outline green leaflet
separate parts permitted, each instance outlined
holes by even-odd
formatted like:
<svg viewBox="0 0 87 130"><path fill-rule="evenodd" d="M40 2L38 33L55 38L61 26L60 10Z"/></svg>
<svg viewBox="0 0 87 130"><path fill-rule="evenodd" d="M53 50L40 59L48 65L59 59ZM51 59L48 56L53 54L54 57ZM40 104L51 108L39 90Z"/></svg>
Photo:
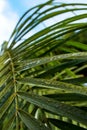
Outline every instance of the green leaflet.
<svg viewBox="0 0 87 130"><path fill-rule="evenodd" d="M18 96L19 96L25 100L39 107L49 111L53 113L61 116L71 118L69 119L74 120L83 124L87 126L87 114L86 112L79 109L75 107L73 107L69 105L64 104L59 102L46 97L36 95L32 94L29 94L25 92L18 92Z"/></svg>
<svg viewBox="0 0 87 130"><path fill-rule="evenodd" d="M50 119L52 118L48 119L50 122L59 128L63 130L87 130L84 128L82 128L73 124L72 124L62 121L55 119Z"/></svg>
<svg viewBox="0 0 87 130"><path fill-rule="evenodd" d="M15 94L11 95L8 99L8 101L7 99L5 103L4 103L0 109L0 119L1 119L3 115L4 115L6 111L9 107L13 101L15 97Z"/></svg>
<svg viewBox="0 0 87 130"><path fill-rule="evenodd" d="M73 59L77 58L75 59L83 57L85 58L87 56L87 52L77 52L79 53L75 53L63 54L50 57L47 57L36 59L31 60L27 62L24 62L24 65L22 62L21 65L16 69L18 72L23 71L29 69L36 66L48 63L54 61L59 60L73 58L71 59L75 58Z"/></svg>
<svg viewBox="0 0 87 130"><path fill-rule="evenodd" d="M68 83L59 81L56 81L44 79L32 78L24 78L17 80L18 83L34 86L38 86L42 88L60 89L70 91L75 93L79 93L82 94L87 95L87 88L85 87L80 86Z"/></svg>
<svg viewBox="0 0 87 130"><path fill-rule="evenodd" d="M6 73L4 76L1 77L0 86L2 86L9 78L10 80L11 74L11 72ZM6 76L6 74L7 74L7 75Z"/></svg>
<svg viewBox="0 0 87 130"><path fill-rule="evenodd" d="M29 129L30 130L51 130L39 121L37 120L27 113L21 110L18 111L19 116L24 123Z"/></svg>
<svg viewBox="0 0 87 130"><path fill-rule="evenodd" d="M55 99L59 101L63 101L66 102L64 101L68 102L66 101L73 102L71 101L78 102L87 102L87 96L86 95L82 95L77 93L58 93L54 94L49 94L44 96Z"/></svg>
<svg viewBox="0 0 87 130"><path fill-rule="evenodd" d="M67 43L66 41L66 45L75 47L79 49L83 49L81 50L87 51L87 45L79 42L73 41L68 41Z"/></svg>
<svg viewBox="0 0 87 130"><path fill-rule="evenodd" d="M5 122L4 128L1 130L11 130L13 127L15 116L16 115L11 115L13 116L9 119L8 120L6 124Z"/></svg>
<svg viewBox="0 0 87 130"><path fill-rule="evenodd" d="M81 77L79 78L74 78L70 79L60 80L63 82L70 83L78 85L83 84L83 87L85 82L86 84L87 80L87 77Z"/></svg>
<svg viewBox="0 0 87 130"><path fill-rule="evenodd" d="M51 67L46 68L46 71L44 68L44 72L39 75L39 77L43 78L45 75L45 77L49 75L53 74L57 72L61 72L63 70L67 68L68 65L68 68L72 68L70 67L75 66L81 63L85 63L87 61L85 57L85 60L84 58L82 59L71 59L70 61L61 63L62 64ZM81 79L75 78L66 80L63 81L66 82L68 83L69 80L71 80L69 83L75 84L74 83L74 79L76 83L77 81L79 86L81 81L81 83L86 83L87 79L86 77L84 81L83 77L79 78ZM60 80L62 81L64 80ZM73 80L73 82L71 81ZM35 72L34 71L34 73L35 73ZM80 82L79 83L79 81L80 81Z"/></svg>
<svg viewBox="0 0 87 130"><path fill-rule="evenodd" d="M10 82L4 87L6 88L2 88L4 89L0 92L0 98L2 98L9 90L10 88L11 90L12 83Z"/></svg>

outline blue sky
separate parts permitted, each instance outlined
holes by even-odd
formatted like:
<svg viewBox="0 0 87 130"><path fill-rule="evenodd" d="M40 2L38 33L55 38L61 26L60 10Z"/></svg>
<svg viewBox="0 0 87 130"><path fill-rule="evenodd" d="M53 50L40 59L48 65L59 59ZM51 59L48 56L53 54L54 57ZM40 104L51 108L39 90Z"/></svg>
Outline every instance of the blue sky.
<svg viewBox="0 0 87 130"><path fill-rule="evenodd" d="M9 36L10 38L11 33L17 22L20 17L26 10L36 5L44 2L48 0L0 0L0 46L1 44L4 40L8 40ZM60 0L60 2L69 2L67 3L71 2L75 2L77 3L77 1L79 2L78 3L83 3L81 2L86 3L87 3L87 0L66 0ZM58 1L59 3L59 0L55 0Z"/></svg>
<svg viewBox="0 0 87 130"><path fill-rule="evenodd" d="M9 1L11 8L12 6L12 9L16 11L19 15L23 14L26 10L34 6L43 2L43 0L8 0L8 3ZM44 0L44 2L46 1L48 0Z"/></svg>

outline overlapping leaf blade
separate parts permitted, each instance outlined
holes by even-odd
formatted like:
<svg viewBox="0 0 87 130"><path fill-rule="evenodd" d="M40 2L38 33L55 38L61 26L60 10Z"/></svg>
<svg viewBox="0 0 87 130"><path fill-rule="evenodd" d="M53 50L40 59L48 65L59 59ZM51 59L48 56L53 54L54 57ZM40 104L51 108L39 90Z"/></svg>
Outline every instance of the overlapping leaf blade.
<svg viewBox="0 0 87 130"><path fill-rule="evenodd" d="M77 120L75 121L85 124L83 125L87 125L87 121L86 123L87 118L87 114L86 112L74 107L64 104L54 100L50 100L52 99L46 97L42 97L37 95L32 94L28 94L24 92L18 92L18 95L25 100L29 102L34 104L35 105L47 110L58 115L64 116L69 118L73 120Z"/></svg>
<svg viewBox="0 0 87 130"><path fill-rule="evenodd" d="M35 85L43 88L47 88L51 89L49 88L54 89L60 89L70 91L76 93L80 93L86 95L87 95L87 88L81 86L73 85L75 84L66 83L59 81L54 81L42 79L30 78L26 78L22 79L18 79L20 80L18 82L22 84L30 85L35 86Z"/></svg>
<svg viewBox="0 0 87 130"><path fill-rule="evenodd" d="M6 100L6 101L2 106L0 109L0 119L1 119L3 115L4 115L8 108L10 106L14 99L15 95L14 94L10 96L8 100Z"/></svg>
<svg viewBox="0 0 87 130"><path fill-rule="evenodd" d="M27 113L21 110L20 109L18 113L21 119L24 123L29 129L29 130L33 129L31 130L51 130L43 124L39 121L38 121L30 115Z"/></svg>
<svg viewBox="0 0 87 130"><path fill-rule="evenodd" d="M72 124L65 122L55 119L51 119L50 117L49 121L53 124L59 128L63 130L87 130L84 128L82 128L73 124Z"/></svg>

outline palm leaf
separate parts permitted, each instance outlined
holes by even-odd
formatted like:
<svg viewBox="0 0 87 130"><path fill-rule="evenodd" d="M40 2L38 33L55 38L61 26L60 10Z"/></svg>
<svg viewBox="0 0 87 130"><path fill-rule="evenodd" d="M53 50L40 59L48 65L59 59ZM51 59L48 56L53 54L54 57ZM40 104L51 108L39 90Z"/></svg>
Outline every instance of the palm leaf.
<svg viewBox="0 0 87 130"><path fill-rule="evenodd" d="M20 112L18 112L21 119L24 123L29 129L29 130L33 129L31 130L36 130L34 129L39 130L45 130L43 129L47 130L51 130L48 128L43 124L32 117L25 112L21 110L18 111Z"/></svg>
<svg viewBox="0 0 87 130"><path fill-rule="evenodd" d="M32 130L41 129L49 129L53 130L57 128L55 122L57 121L55 115L59 118L65 117L68 119L75 120L75 123L84 124L81 128L85 126L87 128L87 115L86 111L82 109L87 107L86 99L87 91L86 87L84 87L84 83L87 81L85 75L86 75L87 53L87 47L85 39L85 35L80 37L79 35L83 35L87 30L87 23L78 21L87 18L87 4L77 3L58 3L47 1L47 2L36 6L30 9L21 17L13 31L8 41L3 42L0 55L0 129L17 130L21 129L23 130L34 129ZM39 121L39 118L35 119L38 112L38 108L42 108L45 115L44 119ZM68 17L68 13L72 13L72 16L63 19L60 19L61 16L67 14ZM67 129L72 126L72 127L77 129L81 127L73 125L68 122ZM47 120L52 117L54 119L54 127L52 127L50 123L53 120ZM77 12L79 11L86 11L76 15L72 12ZM66 122L61 119L61 123L65 126ZM62 128L63 125L57 126L58 128ZM54 19L59 17L59 21ZM50 20L53 20L52 25ZM46 23L49 22L49 24Z"/></svg>
<svg viewBox="0 0 87 130"><path fill-rule="evenodd" d="M76 129L77 130L87 130L84 128L82 128L73 124L72 124L65 122L55 119L51 119L50 117L49 121L53 124L59 128L63 130L70 130L70 129L72 130Z"/></svg>
<svg viewBox="0 0 87 130"><path fill-rule="evenodd" d="M86 124L87 117L87 113L78 109L74 107L69 106L65 104L63 104L59 102L54 100L50 100L50 98L38 96L33 94L29 94L22 92L18 92L18 95L25 100L31 103L33 103L33 104L38 106L49 111L54 113L55 114L68 117L69 119L76 120L76 121L84 124L85 126L87 123Z"/></svg>

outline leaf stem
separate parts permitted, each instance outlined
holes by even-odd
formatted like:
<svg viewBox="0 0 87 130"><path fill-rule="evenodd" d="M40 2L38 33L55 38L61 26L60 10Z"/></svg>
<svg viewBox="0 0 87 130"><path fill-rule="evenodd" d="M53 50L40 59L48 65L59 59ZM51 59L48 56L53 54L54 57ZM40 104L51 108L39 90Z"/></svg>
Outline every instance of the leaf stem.
<svg viewBox="0 0 87 130"><path fill-rule="evenodd" d="M17 89L16 80L15 74L14 63L11 57L11 55L9 51L7 51L7 53L9 57L9 59L11 63L11 67L13 78L14 90L15 94L17 93ZM18 123L19 125L18 121L19 123L18 118L18 99L17 94L15 97L15 109L16 123L16 130L19 130L19 126Z"/></svg>

